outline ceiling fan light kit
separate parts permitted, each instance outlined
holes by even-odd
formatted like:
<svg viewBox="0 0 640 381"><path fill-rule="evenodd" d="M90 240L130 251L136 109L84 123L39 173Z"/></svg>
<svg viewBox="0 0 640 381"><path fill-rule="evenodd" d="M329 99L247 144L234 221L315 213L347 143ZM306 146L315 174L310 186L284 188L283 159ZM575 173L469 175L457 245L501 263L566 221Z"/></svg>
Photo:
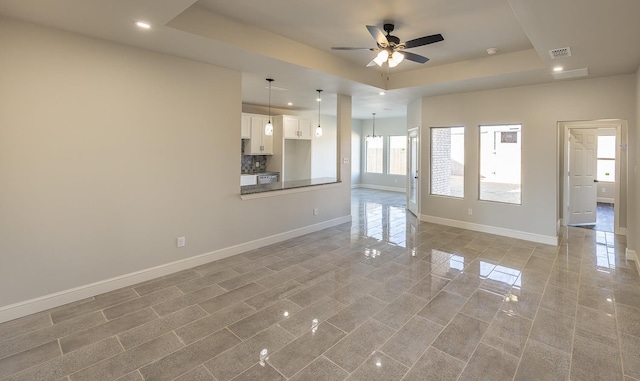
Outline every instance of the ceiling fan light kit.
<svg viewBox="0 0 640 381"><path fill-rule="evenodd" d="M391 69L399 64L406 58L407 60L423 64L430 60L429 58L413 53L404 51L404 50L443 41L444 39L441 34L437 34L426 36L401 43L399 38L390 34L394 29L394 24L384 24L383 28L387 34L385 35L378 27L369 25L365 26L376 41L377 47L373 48L341 47L332 47L333 50L370 50L378 53L367 66L368 67L376 65L381 66L386 62Z"/></svg>

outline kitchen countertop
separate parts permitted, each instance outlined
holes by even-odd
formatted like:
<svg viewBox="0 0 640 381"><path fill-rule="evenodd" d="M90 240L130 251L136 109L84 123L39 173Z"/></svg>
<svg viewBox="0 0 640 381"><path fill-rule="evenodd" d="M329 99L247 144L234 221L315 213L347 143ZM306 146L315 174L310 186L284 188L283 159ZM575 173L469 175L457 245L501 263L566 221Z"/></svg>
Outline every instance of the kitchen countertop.
<svg viewBox="0 0 640 381"><path fill-rule="evenodd" d="M272 183L266 184L250 185L241 187L241 195L260 193L280 190L314 186L314 185L318 185L334 183L338 181L334 178L317 178L315 179L310 179L290 181Z"/></svg>
<svg viewBox="0 0 640 381"><path fill-rule="evenodd" d="M279 175L279 172L269 171L264 171L262 172L246 172L248 173L242 172L241 175L268 175L275 174Z"/></svg>

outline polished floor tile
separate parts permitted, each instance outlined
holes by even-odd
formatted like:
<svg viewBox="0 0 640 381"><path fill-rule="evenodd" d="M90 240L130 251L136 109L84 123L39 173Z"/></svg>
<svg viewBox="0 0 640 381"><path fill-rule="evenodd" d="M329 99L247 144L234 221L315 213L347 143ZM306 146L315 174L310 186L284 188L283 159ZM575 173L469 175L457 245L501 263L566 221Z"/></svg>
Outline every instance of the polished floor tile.
<svg viewBox="0 0 640 381"><path fill-rule="evenodd" d="M406 212L404 194L355 188L352 192L352 222L298 237L5 323L0 324L0 381L17 380L221 381L226 380L386 380L607 380L640 381L640 282L635 263L625 261L626 238L606 231L563 227L558 247L423 222Z"/></svg>

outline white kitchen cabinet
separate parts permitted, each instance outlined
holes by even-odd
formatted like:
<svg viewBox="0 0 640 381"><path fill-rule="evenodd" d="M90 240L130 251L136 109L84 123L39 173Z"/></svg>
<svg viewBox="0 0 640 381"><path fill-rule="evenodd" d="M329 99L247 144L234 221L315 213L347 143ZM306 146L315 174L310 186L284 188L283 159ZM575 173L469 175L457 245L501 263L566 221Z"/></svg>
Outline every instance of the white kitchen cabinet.
<svg viewBox="0 0 640 381"><path fill-rule="evenodd" d="M300 139L307 140L311 140L312 138L313 129L312 122L310 119L299 119L298 122L298 127L300 134Z"/></svg>
<svg viewBox="0 0 640 381"><path fill-rule="evenodd" d="M311 133L312 129L311 120L307 119L300 119L296 117L292 116L282 115L282 123L284 131L284 138L288 139L311 140Z"/></svg>
<svg viewBox="0 0 640 381"><path fill-rule="evenodd" d="M258 115L250 115L250 138L245 147L244 155L273 155L273 135L265 135L265 126L269 120L269 117Z"/></svg>
<svg viewBox="0 0 640 381"><path fill-rule="evenodd" d="M250 115L242 114L241 119L241 139L250 139L251 137L251 117Z"/></svg>

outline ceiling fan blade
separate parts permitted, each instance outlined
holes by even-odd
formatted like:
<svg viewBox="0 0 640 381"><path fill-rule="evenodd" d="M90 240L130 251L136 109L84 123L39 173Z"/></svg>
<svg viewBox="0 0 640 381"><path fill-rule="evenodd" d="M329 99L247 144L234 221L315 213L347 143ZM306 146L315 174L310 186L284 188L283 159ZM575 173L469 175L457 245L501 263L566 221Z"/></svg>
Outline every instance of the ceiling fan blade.
<svg viewBox="0 0 640 381"><path fill-rule="evenodd" d="M429 59L429 58L416 54L410 52L402 51L401 52L404 56L405 59L423 64L430 60Z"/></svg>
<svg viewBox="0 0 640 381"><path fill-rule="evenodd" d="M377 66L376 65L375 60L373 60L369 62L366 66L367 67Z"/></svg>
<svg viewBox="0 0 640 381"><path fill-rule="evenodd" d="M374 50L373 48L355 47L331 47L332 50Z"/></svg>
<svg viewBox="0 0 640 381"><path fill-rule="evenodd" d="M408 41L404 43L406 49L421 46L430 44L442 41L444 40L443 36L440 34L433 34L435 35L426 36Z"/></svg>
<svg viewBox="0 0 640 381"><path fill-rule="evenodd" d="M369 31L372 36L376 41L379 46L383 48L388 47L389 43L383 32L377 27L375 26L367 25L366 27Z"/></svg>

